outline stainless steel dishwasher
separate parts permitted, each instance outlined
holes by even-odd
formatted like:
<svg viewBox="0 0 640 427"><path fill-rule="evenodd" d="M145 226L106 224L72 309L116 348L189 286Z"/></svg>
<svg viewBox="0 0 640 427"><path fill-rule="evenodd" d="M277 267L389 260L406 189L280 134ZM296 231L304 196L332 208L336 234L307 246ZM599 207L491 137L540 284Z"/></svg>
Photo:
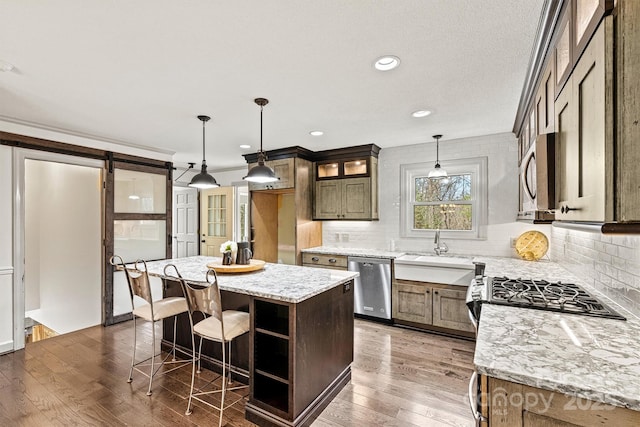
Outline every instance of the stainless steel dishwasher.
<svg viewBox="0 0 640 427"><path fill-rule="evenodd" d="M348 257L348 270L360 273L358 278L356 276L354 283L354 312L357 316L374 318L378 319L391 320L391 260L382 258L356 257Z"/></svg>

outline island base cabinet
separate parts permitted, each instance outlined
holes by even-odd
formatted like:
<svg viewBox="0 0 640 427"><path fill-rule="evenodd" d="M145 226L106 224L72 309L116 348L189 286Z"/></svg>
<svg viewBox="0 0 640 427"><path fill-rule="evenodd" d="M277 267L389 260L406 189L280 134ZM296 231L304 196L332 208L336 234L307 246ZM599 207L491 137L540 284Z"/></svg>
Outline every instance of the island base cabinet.
<svg viewBox="0 0 640 427"><path fill-rule="evenodd" d="M253 297L251 302L252 320L250 335L250 390L249 401L246 406L246 419L260 426L309 426L331 400L351 378L351 364L353 360L353 280L297 304Z"/></svg>
<svg viewBox="0 0 640 427"><path fill-rule="evenodd" d="M504 380L483 376L482 381L488 391L487 395L483 397L483 415L487 418L489 427L561 427L582 426L586 427L605 426L628 427L640 425L640 412L595 401L528 386Z"/></svg>

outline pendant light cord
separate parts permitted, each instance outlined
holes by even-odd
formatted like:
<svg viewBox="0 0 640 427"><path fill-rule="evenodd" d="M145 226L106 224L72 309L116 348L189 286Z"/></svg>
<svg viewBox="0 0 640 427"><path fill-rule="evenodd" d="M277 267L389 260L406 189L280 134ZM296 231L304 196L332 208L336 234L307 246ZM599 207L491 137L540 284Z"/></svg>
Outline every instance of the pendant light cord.
<svg viewBox="0 0 640 427"><path fill-rule="evenodd" d="M203 163L206 163L205 150L205 127L206 121L203 120L202 122L203 124Z"/></svg>
<svg viewBox="0 0 640 427"><path fill-rule="evenodd" d="M258 164L263 166L266 159L266 155L264 154L263 147L263 109L264 105L260 105L260 152L258 158Z"/></svg>

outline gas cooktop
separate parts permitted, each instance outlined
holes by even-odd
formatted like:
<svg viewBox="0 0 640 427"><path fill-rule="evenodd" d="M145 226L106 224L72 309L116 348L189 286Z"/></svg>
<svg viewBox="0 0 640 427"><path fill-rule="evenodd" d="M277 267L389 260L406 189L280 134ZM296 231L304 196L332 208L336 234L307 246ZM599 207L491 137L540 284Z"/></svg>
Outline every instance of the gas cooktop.
<svg viewBox="0 0 640 427"><path fill-rule="evenodd" d="M544 280L512 279L505 277L493 277L488 279L488 303L561 312L579 314L597 317L625 320L627 319L594 297L578 285L570 283L556 282L549 282Z"/></svg>

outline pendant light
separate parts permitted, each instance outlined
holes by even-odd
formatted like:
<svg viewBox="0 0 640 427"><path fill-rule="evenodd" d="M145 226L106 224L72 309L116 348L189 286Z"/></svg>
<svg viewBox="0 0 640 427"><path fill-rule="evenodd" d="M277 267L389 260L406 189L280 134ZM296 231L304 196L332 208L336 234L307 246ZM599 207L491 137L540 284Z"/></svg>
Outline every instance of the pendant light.
<svg viewBox="0 0 640 427"><path fill-rule="evenodd" d="M443 135L433 135L433 137L436 141L437 156L436 163L434 169L429 172L428 178L432 179L436 179L445 178L448 176L446 170L442 169L439 160L439 140Z"/></svg>
<svg viewBox="0 0 640 427"><path fill-rule="evenodd" d="M265 164L266 156L263 150L263 141L262 133L263 135L262 120L263 108L269 101L264 98L257 98L253 101L260 106L260 150L258 153L258 165L250 169L247 175L243 179L250 182L263 183L268 183L278 181L280 178L276 176L274 170Z"/></svg>
<svg viewBox="0 0 640 427"><path fill-rule="evenodd" d="M203 159L201 168L201 172L195 175L192 179L188 186L193 187L200 189L209 189L221 186L218 184L213 176L207 173L207 167L205 155L205 126L206 122L210 120L209 116L200 115L196 117L202 121L203 127Z"/></svg>

